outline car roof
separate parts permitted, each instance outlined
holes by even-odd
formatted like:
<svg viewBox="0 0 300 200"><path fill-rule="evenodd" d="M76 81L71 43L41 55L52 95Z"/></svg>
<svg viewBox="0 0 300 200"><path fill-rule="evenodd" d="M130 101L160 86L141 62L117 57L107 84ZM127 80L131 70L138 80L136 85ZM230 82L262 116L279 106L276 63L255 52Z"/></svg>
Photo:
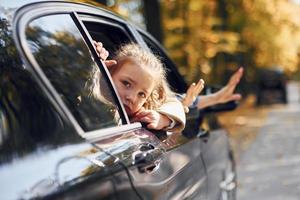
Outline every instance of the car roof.
<svg viewBox="0 0 300 200"><path fill-rule="evenodd" d="M105 6L101 4L96 2L97 1L91 1L85 2L87 1L73 0L66 0L68 1L62 0L57 0L53 1L45 0L20 0L16 1L6 0L2 0L1 2L1 6L5 8L11 8L9 9L18 8L27 4L43 2L66 2L78 4L84 4L97 7L105 7Z"/></svg>
<svg viewBox="0 0 300 200"><path fill-rule="evenodd" d="M110 17L118 18L120 20L125 20L122 16L115 13L112 9L94 1L89 1L87 2L83 0L56 0L52 1L46 0L20 0L16 1L6 0L1 0L0 9L0 18L12 18L14 12L24 6L32 5L42 3L65 3L74 4L74 6L78 6L81 5L89 7L94 9L101 10L102 12L110 15Z"/></svg>

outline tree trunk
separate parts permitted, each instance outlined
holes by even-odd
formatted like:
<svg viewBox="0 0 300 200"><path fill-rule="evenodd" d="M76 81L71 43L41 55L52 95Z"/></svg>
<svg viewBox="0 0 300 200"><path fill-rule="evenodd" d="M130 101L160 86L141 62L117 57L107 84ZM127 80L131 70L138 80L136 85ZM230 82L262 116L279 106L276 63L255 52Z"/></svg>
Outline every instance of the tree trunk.
<svg viewBox="0 0 300 200"><path fill-rule="evenodd" d="M161 22L161 18L160 5L158 0L143 0L143 3L144 15L147 31L153 35L158 41L162 43L163 39L162 27Z"/></svg>

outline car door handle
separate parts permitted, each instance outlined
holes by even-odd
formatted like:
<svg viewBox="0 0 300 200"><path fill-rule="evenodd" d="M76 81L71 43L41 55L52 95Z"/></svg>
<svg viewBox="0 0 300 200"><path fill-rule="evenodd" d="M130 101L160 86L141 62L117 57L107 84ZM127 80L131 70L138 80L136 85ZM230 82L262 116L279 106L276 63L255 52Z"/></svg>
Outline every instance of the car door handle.
<svg viewBox="0 0 300 200"><path fill-rule="evenodd" d="M206 129L201 128L198 133L197 136L199 138L204 140L204 142L208 142L207 141L210 135L210 131Z"/></svg>
<svg viewBox="0 0 300 200"><path fill-rule="evenodd" d="M139 146L139 150L136 151L132 154L133 158L133 165L137 166L139 172L144 173L150 173L156 171L159 167L160 162L164 151L163 150L159 148L155 148L153 145L149 144L143 144Z"/></svg>

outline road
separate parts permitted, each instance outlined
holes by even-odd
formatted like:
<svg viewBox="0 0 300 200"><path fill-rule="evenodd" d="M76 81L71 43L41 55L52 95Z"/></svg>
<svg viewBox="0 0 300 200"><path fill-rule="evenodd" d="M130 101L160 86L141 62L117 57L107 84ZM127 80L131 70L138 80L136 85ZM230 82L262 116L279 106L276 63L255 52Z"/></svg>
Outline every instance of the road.
<svg viewBox="0 0 300 200"><path fill-rule="evenodd" d="M268 114L264 124L258 131L255 139L247 149L241 154L237 164L238 182L238 187L237 200L300 200L300 114L299 89L293 83L288 87L289 99L289 104L285 106L274 106Z"/></svg>

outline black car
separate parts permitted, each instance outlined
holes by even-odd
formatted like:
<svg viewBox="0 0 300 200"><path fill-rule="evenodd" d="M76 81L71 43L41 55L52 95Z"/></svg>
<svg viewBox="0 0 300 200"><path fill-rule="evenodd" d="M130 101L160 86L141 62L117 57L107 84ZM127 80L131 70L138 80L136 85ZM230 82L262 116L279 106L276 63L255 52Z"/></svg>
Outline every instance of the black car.
<svg viewBox="0 0 300 200"><path fill-rule="evenodd" d="M144 128L140 123L130 123L106 68L98 58L91 39L103 42L105 47L112 53L121 43L132 41L160 55L168 69L168 80L173 89L180 93L185 92L186 84L173 63L159 44L146 32L137 28L109 11L91 6L77 3L57 1L33 2L25 1L2 1L0 5L0 121L0 199L116 199L235 199L236 179L233 155L230 148L226 131L216 121L214 109L198 111L191 111L187 117L187 128L181 133L155 132ZM103 77L103 87L110 101L105 103L91 100L85 89L92 66L99 66ZM221 110L225 110L232 106L223 106Z"/></svg>
<svg viewBox="0 0 300 200"><path fill-rule="evenodd" d="M287 102L287 80L286 76L281 68L277 67L277 68L272 67L274 68L260 69L258 75L258 82L257 87L258 85L257 98L257 105L262 105L279 104L277 103L286 104Z"/></svg>

